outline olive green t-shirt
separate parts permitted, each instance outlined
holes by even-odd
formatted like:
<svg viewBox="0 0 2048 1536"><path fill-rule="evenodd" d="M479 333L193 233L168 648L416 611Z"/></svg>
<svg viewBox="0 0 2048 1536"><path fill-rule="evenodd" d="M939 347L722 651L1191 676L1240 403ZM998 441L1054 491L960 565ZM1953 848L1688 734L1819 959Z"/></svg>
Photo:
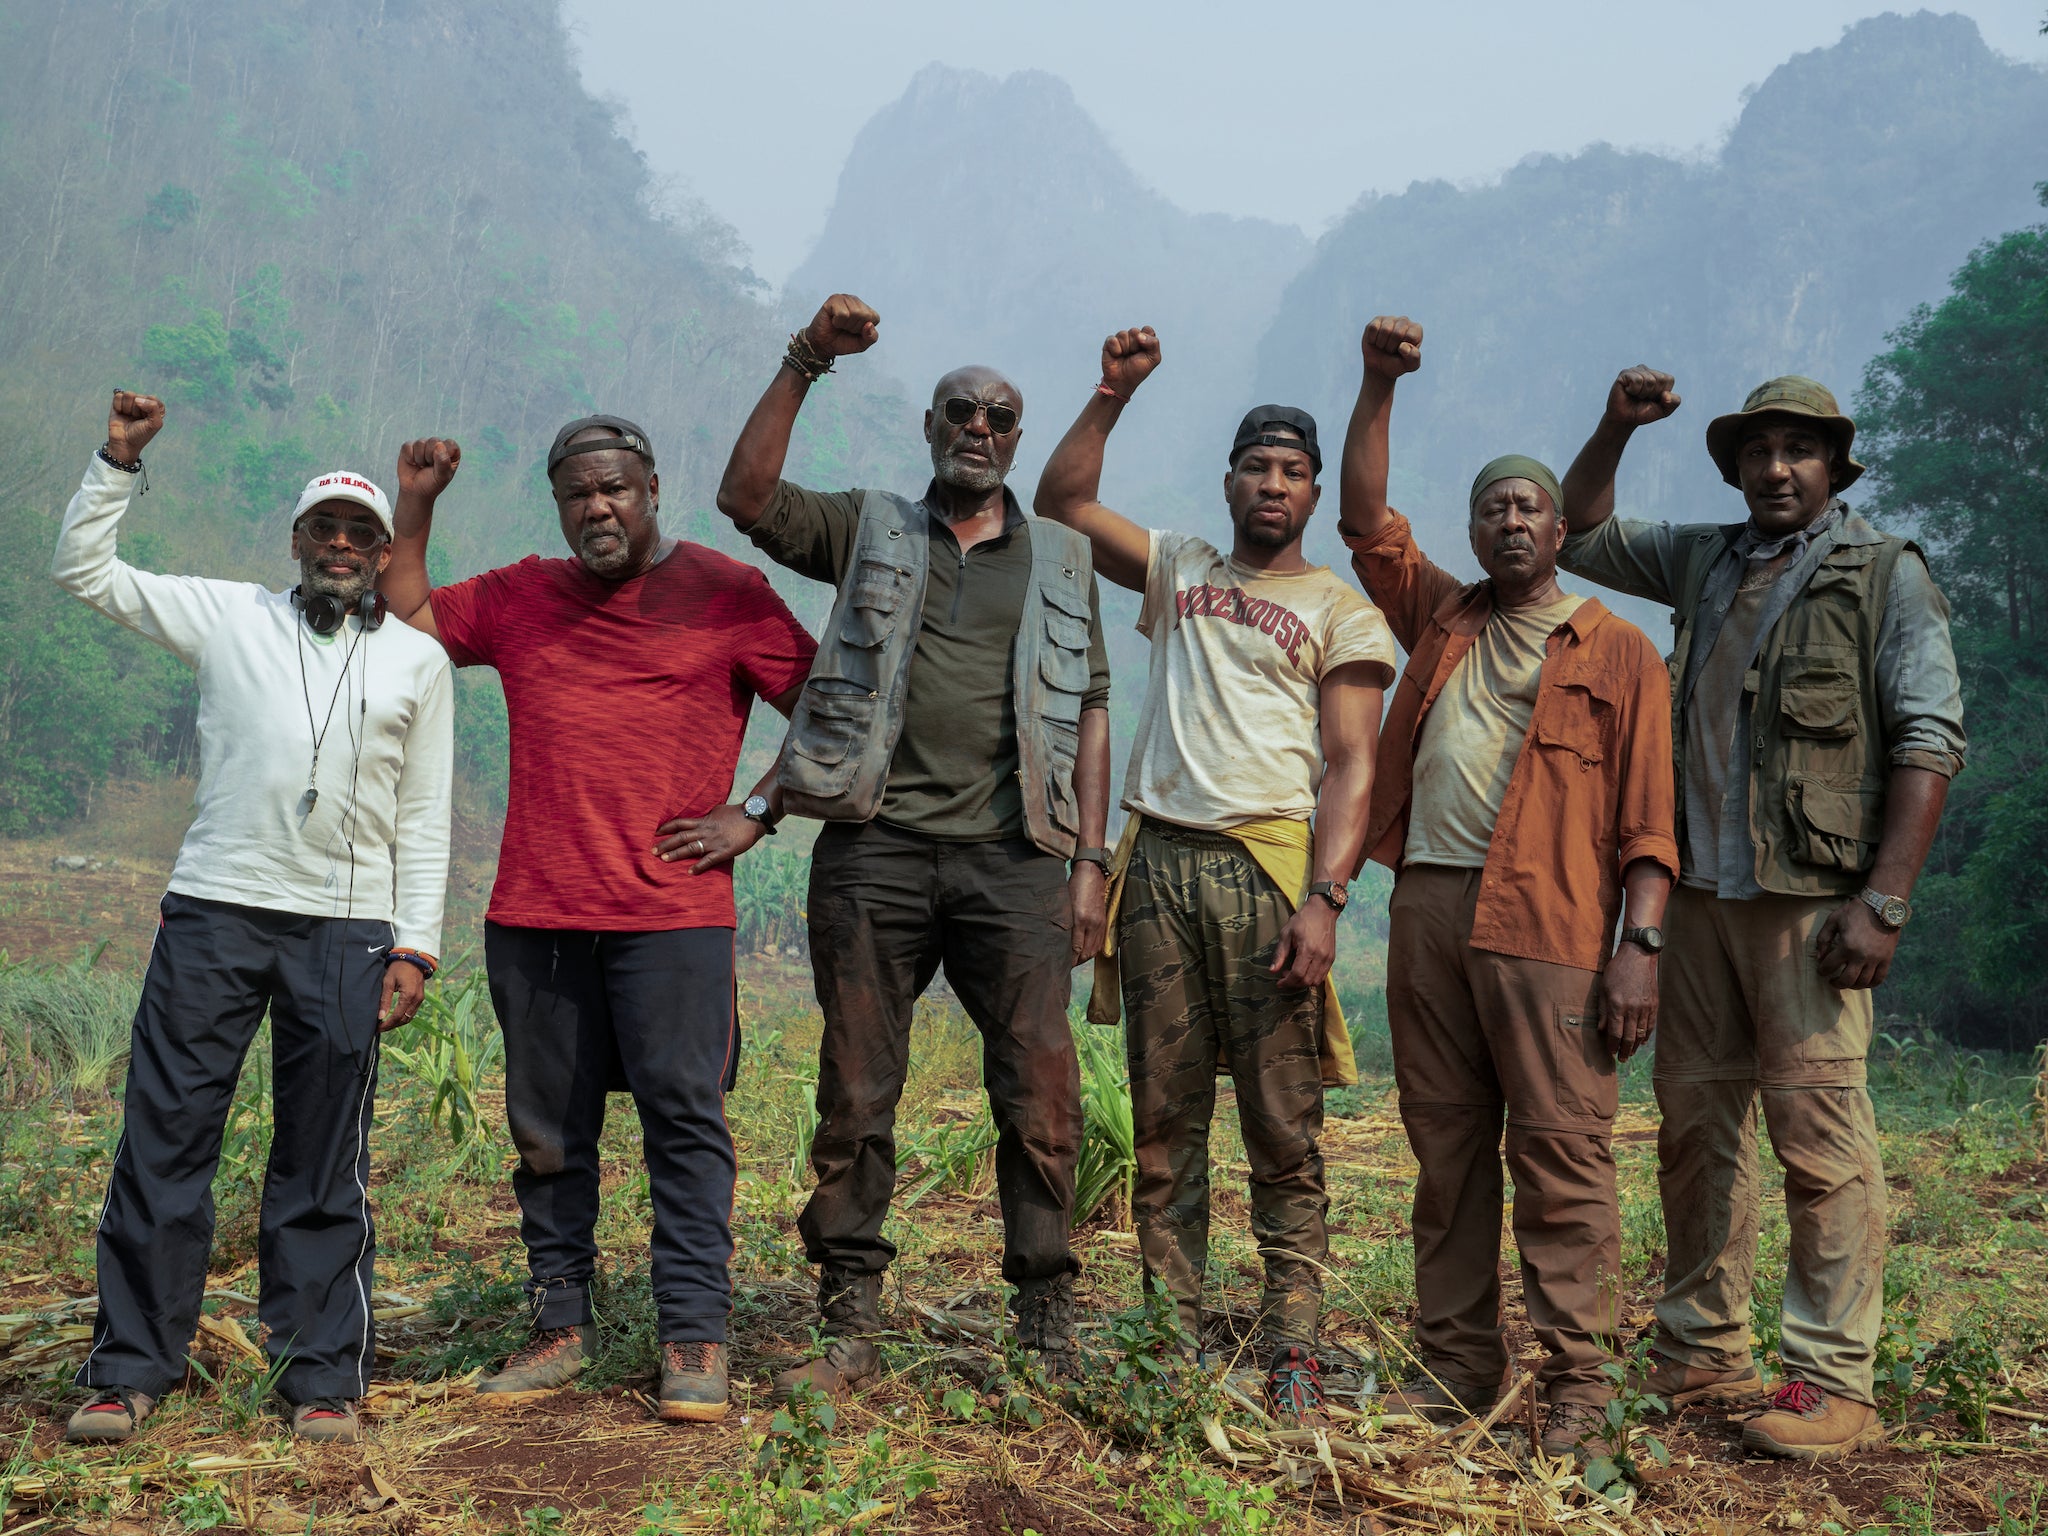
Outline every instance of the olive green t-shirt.
<svg viewBox="0 0 2048 1536"><path fill-rule="evenodd" d="M985 841L1025 836L1011 672L1014 646L1029 585L1033 551L1021 507L1006 488L1004 531L963 553L942 517L932 516L925 599L911 664L903 727L891 764L877 819L933 838L951 841ZM773 560L805 576L838 585L854 550L863 491L821 493L783 482L747 537ZM1082 709L1107 708L1109 675L1096 586L1090 579L1090 682Z"/></svg>

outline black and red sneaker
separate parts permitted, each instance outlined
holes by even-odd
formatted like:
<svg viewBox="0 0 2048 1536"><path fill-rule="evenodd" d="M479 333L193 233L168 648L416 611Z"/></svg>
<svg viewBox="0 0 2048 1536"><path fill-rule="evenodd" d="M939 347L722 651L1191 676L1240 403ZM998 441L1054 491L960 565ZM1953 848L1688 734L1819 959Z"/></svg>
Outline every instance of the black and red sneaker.
<svg viewBox="0 0 2048 1536"><path fill-rule="evenodd" d="M1269 1368L1266 1386L1268 1400L1275 1415L1283 1420L1304 1420L1319 1416L1324 1408L1324 1396L1320 1376L1320 1362L1312 1352L1296 1345L1288 1345L1276 1351Z"/></svg>

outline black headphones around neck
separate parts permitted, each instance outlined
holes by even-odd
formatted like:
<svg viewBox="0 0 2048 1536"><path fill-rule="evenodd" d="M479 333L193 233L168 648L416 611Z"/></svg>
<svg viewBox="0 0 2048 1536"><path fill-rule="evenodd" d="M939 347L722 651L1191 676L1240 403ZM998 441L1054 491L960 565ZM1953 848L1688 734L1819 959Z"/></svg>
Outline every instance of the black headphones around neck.
<svg viewBox="0 0 2048 1536"><path fill-rule="evenodd" d="M374 588L367 590L351 605L329 594L316 594L309 598L304 595L302 587L294 587L290 593L292 604L302 612L307 626L317 634L327 636L338 632L351 612L359 617L365 632L372 632L381 627L387 615L387 603L383 594Z"/></svg>

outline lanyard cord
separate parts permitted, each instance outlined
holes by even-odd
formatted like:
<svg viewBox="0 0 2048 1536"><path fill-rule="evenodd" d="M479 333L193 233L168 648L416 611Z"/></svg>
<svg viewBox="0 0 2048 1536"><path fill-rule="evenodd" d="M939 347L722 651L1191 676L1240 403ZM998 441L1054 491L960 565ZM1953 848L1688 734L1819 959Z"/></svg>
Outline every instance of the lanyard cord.
<svg viewBox="0 0 2048 1536"><path fill-rule="evenodd" d="M342 688L348 683L353 657L365 631L360 628L352 639L344 656L344 664L332 694L324 720L315 728L303 647L303 620L300 625L295 625L295 644L310 735L313 739L313 752L307 788L303 800L309 814L318 801L317 774L321 750Z"/></svg>

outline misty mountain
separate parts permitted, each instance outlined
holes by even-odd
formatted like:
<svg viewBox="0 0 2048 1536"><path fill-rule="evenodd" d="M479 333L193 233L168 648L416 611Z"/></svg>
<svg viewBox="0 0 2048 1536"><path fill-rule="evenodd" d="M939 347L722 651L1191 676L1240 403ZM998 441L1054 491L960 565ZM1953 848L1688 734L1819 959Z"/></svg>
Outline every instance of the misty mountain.
<svg viewBox="0 0 2048 1536"><path fill-rule="evenodd" d="M821 238L785 290L793 323L834 290L859 293L884 315L879 347L841 371L887 370L915 404L950 367L981 361L1005 370L1027 397L1021 478L1032 477L1096 382L1100 341L1112 329L1149 322L1163 334L1167 361L1117 435L1106 486L1135 510L1172 521L1184 513L1191 490L1216 503L1228 437L1246 406L1254 346L1310 247L1301 230L1265 221L1185 212L1140 181L1061 80L1037 71L1003 78L933 64L916 75L902 97L872 118L855 139Z"/></svg>
<svg viewBox="0 0 2048 1536"><path fill-rule="evenodd" d="M1940 298L1950 273L1977 243L2038 218L2033 185L2048 176L2048 73L1994 55L1967 17L1926 13L1881 16L1849 28L1837 44L1790 58L1754 89L1719 153L1697 162L1595 146L1573 157L1534 156L1484 188L1420 182L1399 195L1365 197L1317 246L1258 349L1259 393L1303 397L1335 442L1357 392L1359 331L1375 312L1406 312L1426 325L1425 368L1402 383L1395 418L1395 502L1423 522L1438 556L1476 573L1461 535L1469 477L1491 455L1514 450L1544 456L1561 472L1592 425L1616 370L1643 361L1675 372L1687 404L1668 424L1638 434L1623 472L1622 507L1651 517L1737 519L1744 511L1705 457L1703 427L1765 377L1794 371L1822 379L1848 408L1867 362L1915 305ZM1317 530L1317 558L1341 552L1328 526Z"/></svg>

